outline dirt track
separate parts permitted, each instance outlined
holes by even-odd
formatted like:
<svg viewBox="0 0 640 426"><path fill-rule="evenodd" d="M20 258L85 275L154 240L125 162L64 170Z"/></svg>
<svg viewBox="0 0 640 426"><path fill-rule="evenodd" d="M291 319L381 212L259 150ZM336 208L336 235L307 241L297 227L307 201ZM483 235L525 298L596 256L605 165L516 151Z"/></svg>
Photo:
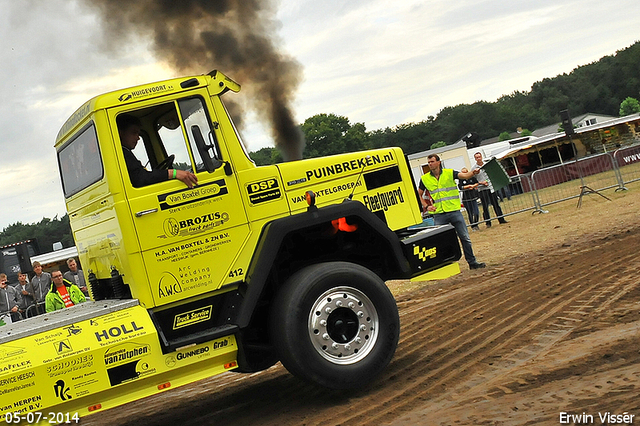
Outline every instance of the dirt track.
<svg viewBox="0 0 640 426"><path fill-rule="evenodd" d="M82 425L144 424L163 425L385 425L559 425L561 413L593 415L593 424L601 424L598 413L633 414L633 424L640 424L640 285L637 272L640 266L637 250L640 239L640 225L628 225L613 232L599 232L538 252L520 254L480 272L465 271L456 277L397 297L401 318L401 339L393 361L380 378L359 392L330 392L302 383L279 366L251 376L228 373L112 410L82 419Z"/></svg>

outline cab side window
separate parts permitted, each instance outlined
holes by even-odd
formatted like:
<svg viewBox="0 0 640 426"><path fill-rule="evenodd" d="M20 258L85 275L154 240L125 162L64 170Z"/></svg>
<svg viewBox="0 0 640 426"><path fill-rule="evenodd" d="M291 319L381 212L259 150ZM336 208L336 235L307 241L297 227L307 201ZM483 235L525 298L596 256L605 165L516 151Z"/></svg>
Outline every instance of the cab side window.
<svg viewBox="0 0 640 426"><path fill-rule="evenodd" d="M127 166L133 187L140 187L166 181L166 169L176 169L193 172L213 171L222 164L219 160L219 150L213 126L208 116L203 99L198 97L193 97L169 102L142 109L121 113L116 119ZM133 121L134 131L133 137L124 127L124 123L130 126Z"/></svg>

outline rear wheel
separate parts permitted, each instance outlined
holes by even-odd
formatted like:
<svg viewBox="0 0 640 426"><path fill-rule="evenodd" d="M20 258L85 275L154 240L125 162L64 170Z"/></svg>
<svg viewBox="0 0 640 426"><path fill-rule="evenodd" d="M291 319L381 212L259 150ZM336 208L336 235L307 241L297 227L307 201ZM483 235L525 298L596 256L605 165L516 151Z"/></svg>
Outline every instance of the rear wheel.
<svg viewBox="0 0 640 426"><path fill-rule="evenodd" d="M325 387L337 389L357 388L362 386L377 376L389 363L395 351L399 336L399 319L395 300L383 281L374 273L359 265L343 262L330 262L307 267L290 277L279 292L273 305L270 320L270 335L283 364L292 374Z"/></svg>

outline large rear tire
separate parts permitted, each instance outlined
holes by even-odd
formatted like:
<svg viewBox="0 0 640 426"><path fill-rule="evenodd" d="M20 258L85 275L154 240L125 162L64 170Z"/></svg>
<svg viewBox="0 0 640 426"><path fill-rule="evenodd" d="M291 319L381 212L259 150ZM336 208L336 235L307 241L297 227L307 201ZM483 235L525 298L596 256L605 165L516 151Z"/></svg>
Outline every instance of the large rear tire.
<svg viewBox="0 0 640 426"><path fill-rule="evenodd" d="M395 300L383 281L375 274L362 266L345 262L329 262L306 267L290 277L277 294L270 316L270 335L283 365L293 374L308 381L333 389L351 389L361 387L376 377L391 361L399 339L399 318Z"/></svg>

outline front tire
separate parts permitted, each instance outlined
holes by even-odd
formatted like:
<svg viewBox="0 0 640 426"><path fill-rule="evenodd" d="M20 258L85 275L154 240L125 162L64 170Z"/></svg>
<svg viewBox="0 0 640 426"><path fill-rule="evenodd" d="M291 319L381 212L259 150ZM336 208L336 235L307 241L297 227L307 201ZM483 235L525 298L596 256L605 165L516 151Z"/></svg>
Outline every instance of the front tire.
<svg viewBox="0 0 640 426"><path fill-rule="evenodd" d="M395 300L383 281L375 274L362 266L345 262L329 262L306 267L291 276L277 294L270 316L270 335L283 364L291 373L308 381L333 389L349 389L361 387L376 377L391 361L399 339L399 318Z"/></svg>

